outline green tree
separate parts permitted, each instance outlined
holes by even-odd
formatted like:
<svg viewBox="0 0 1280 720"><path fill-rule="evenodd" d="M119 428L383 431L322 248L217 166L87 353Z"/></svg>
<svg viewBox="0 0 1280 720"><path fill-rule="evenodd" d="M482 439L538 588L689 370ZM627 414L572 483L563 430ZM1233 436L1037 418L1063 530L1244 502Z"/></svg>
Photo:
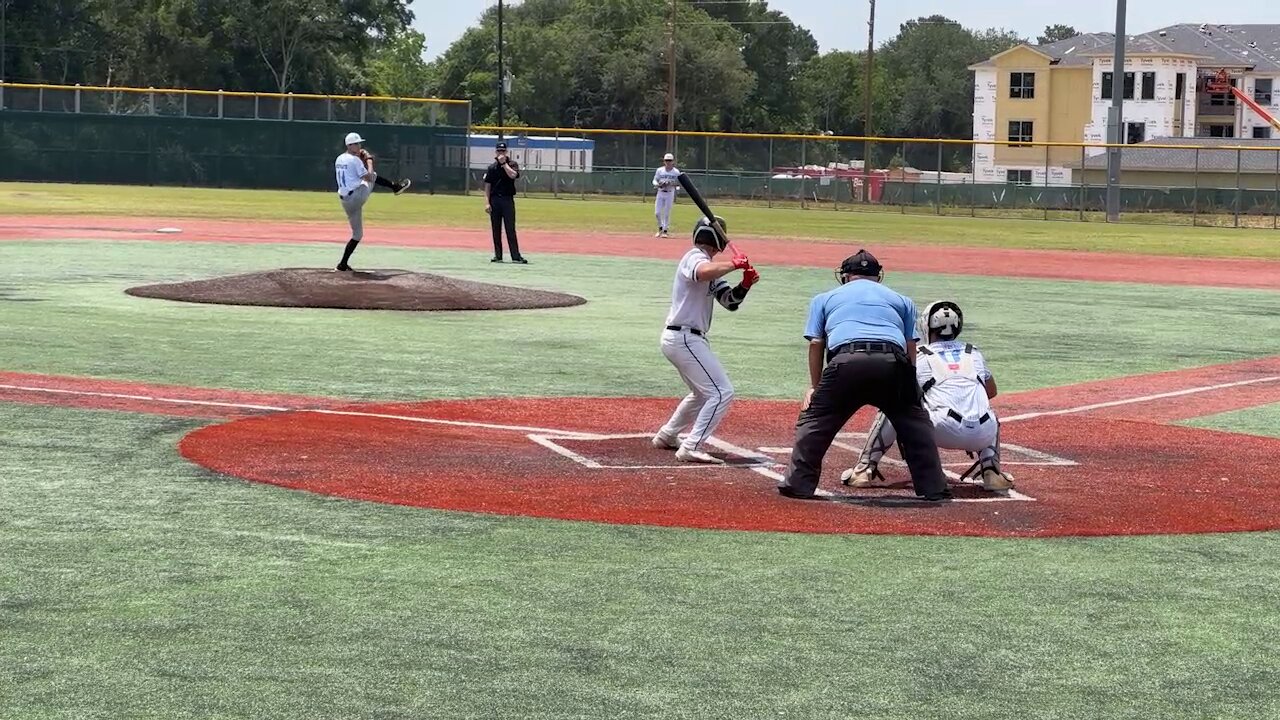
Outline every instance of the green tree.
<svg viewBox="0 0 1280 720"><path fill-rule="evenodd" d="M1043 33L1037 37L1037 44L1043 45L1075 37L1081 34L1072 26L1060 24L1046 26Z"/></svg>

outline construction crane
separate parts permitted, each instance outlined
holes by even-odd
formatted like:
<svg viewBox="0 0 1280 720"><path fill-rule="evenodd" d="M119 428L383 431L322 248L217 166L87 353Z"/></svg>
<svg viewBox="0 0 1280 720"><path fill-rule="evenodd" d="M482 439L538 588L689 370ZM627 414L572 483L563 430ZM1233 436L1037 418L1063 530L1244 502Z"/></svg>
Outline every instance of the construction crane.
<svg viewBox="0 0 1280 720"><path fill-rule="evenodd" d="M1228 72L1224 69L1218 71L1216 75L1206 79L1205 90L1212 94L1222 94L1231 93L1234 97L1267 122L1278 131L1280 131L1280 122L1239 88L1231 84Z"/></svg>

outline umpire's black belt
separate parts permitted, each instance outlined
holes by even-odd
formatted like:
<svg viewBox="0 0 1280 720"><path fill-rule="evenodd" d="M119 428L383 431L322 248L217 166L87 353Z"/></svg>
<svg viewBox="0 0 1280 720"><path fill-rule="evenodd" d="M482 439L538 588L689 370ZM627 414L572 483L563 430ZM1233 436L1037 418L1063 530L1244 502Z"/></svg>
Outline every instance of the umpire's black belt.
<svg viewBox="0 0 1280 720"><path fill-rule="evenodd" d="M854 353L883 354L891 354L896 355L905 354L904 350L894 343L882 341L852 341L840 345L830 350L828 354L829 359L841 354Z"/></svg>
<svg viewBox="0 0 1280 720"><path fill-rule="evenodd" d="M687 330L691 333L698 336L703 336L704 332L699 329L687 326L669 325L665 329L670 331L674 331L678 332L683 330Z"/></svg>
<svg viewBox="0 0 1280 720"><path fill-rule="evenodd" d="M964 420L963 416L953 409L948 409L947 415L958 422L963 422ZM977 419L979 424L985 423L990 420L990 413L985 413Z"/></svg>

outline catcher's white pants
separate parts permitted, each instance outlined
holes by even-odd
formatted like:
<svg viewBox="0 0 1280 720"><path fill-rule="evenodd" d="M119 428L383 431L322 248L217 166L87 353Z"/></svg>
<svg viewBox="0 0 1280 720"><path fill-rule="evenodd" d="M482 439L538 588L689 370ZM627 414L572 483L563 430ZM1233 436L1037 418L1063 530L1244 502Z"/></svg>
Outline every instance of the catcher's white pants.
<svg viewBox="0 0 1280 720"><path fill-rule="evenodd" d="M931 409L928 410L935 429L935 440L938 447L976 453L980 461L998 461L998 422L994 410L988 411L989 419L981 423L974 419L957 420L949 415L947 408ZM860 464L878 463L887 450L896 440L896 432L892 425L882 413L878 413L873 423L868 441L860 459Z"/></svg>
<svg viewBox="0 0 1280 720"><path fill-rule="evenodd" d="M691 392L682 400L669 420L658 433L663 439L674 440L687 429L689 433L681 445L689 451L699 450L705 441L711 437L727 413L734 396L734 389L721 364L706 339L687 330L664 330L661 340L661 348L664 355L675 367Z"/></svg>
<svg viewBox="0 0 1280 720"><path fill-rule="evenodd" d="M363 208L370 196L373 186L373 181L366 181L356 187L349 196L340 196L341 203L348 218L352 234L351 238L357 242L363 239ZM372 177L376 179L376 174Z"/></svg>
<svg viewBox="0 0 1280 720"><path fill-rule="evenodd" d="M656 193L655 206L655 216L657 220L658 227L663 230L668 229L672 210L674 204L675 194L674 190L668 191L660 190Z"/></svg>

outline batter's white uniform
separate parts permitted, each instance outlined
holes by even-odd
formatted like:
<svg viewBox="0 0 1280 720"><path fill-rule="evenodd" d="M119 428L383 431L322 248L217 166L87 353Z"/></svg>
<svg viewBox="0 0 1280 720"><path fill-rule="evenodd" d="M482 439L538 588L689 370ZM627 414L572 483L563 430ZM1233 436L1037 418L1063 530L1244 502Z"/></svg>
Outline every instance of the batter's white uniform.
<svg viewBox="0 0 1280 720"><path fill-rule="evenodd" d="M360 157L344 152L335 159L335 169L338 195L351 227L352 235L351 239L357 241L363 240L363 221L362 216L363 208L372 191L376 172L369 181L363 178L369 172L364 162Z"/></svg>
<svg viewBox="0 0 1280 720"><path fill-rule="evenodd" d="M717 357L711 350L707 337L712 318L713 302L718 301L730 310L736 310L740 303L732 300L731 286L724 280L698 281L696 277L697 268L711 260L706 251L696 246L686 253L678 265L673 283L671 306L661 338L661 348L664 355L675 367L690 391L658 434L662 440L673 442L688 428L688 435L681 445L686 451L699 451L706 440L711 437L727 413L734 396L734 389Z"/></svg>
<svg viewBox="0 0 1280 720"><path fill-rule="evenodd" d="M655 212L658 228L662 232L667 232L676 193L679 184L677 179L680 171L673 166L669 171L665 166L657 168L653 180L653 185L656 189Z"/></svg>
<svg viewBox="0 0 1280 720"><path fill-rule="evenodd" d="M942 340L918 349L916 369L918 382L924 390L924 404L934 424L936 442L939 447L978 453L978 460L986 464L999 461L997 418L986 394L985 382L992 377L981 352L970 344L955 340ZM883 414L877 414L859 464L878 463L884 453L896 441L896 433Z"/></svg>

